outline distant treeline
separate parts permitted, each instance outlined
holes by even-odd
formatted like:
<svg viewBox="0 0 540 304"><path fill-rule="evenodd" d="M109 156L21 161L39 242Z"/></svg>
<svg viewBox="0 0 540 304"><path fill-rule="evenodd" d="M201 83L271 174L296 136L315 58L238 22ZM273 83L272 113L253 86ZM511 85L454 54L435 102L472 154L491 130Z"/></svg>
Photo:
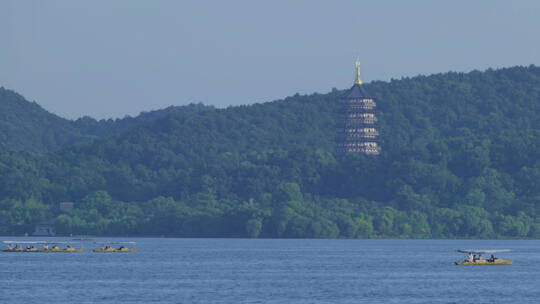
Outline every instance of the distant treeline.
<svg viewBox="0 0 540 304"><path fill-rule="evenodd" d="M86 123L84 134L95 134L92 138L63 146L60 150L40 155L14 151L14 147L7 145L0 152L0 229L9 234L31 232L35 222L55 218L57 231L65 234L266 237L396 237L435 238L470 237L474 238L523 237L540 238L540 68L532 66L466 73L450 73L365 84L366 91L377 98L383 153L378 156L334 154L334 146L339 100L345 91L334 90L328 94L298 95L274 102L223 109L201 107L190 110L174 110L111 134L93 129L99 122ZM71 201L76 205L72 211L63 214L57 208L58 202Z"/></svg>

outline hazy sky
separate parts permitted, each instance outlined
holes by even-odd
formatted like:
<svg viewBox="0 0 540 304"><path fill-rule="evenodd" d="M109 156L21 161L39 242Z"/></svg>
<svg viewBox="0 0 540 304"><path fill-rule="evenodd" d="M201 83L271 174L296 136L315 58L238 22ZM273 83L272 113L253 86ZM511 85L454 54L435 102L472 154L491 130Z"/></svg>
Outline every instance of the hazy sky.
<svg viewBox="0 0 540 304"><path fill-rule="evenodd" d="M423 74L535 64L540 66L540 1L233 1L5 1L0 1L0 86L15 90L30 100L36 101L49 111L68 118L90 115L96 118L121 117L168 106L199 102L220 107L269 101L300 93L327 92L334 87L341 89L351 86L354 75L354 60L359 55L364 81L383 80Z"/></svg>

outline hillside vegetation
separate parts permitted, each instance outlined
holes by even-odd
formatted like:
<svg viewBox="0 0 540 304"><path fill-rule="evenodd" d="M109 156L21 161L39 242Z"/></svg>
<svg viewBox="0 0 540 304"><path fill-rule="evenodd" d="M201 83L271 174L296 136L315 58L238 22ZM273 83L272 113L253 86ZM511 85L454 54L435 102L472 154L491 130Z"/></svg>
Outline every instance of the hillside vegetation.
<svg viewBox="0 0 540 304"><path fill-rule="evenodd" d="M141 113L136 117L126 117L119 119L96 120L87 116L78 119L74 121L62 118L45 110L35 102L29 102L22 96L10 90L0 87L0 147L15 151L24 151L36 154L40 154L57 150L77 143L88 142L100 138L123 133L133 129L142 124L150 122L176 112L190 112L211 109L200 104L192 104L188 106L176 107L169 107L165 109Z"/></svg>
<svg viewBox="0 0 540 304"><path fill-rule="evenodd" d="M20 95L4 88L0 86L0 146L17 151L27 151L36 153L50 150L75 143L82 137L72 125L68 121L46 111L34 102L28 102Z"/></svg>
<svg viewBox="0 0 540 304"><path fill-rule="evenodd" d="M334 90L327 94L297 95L278 101L248 106L188 111L173 111L120 132L82 132L99 139L79 142L43 156L0 150L0 215L7 219L9 233L28 231L34 221L57 217L57 228L60 233L89 234L141 234L195 236L305 237L540 237L540 68L531 66L466 73L449 73L364 84L366 91L377 98L383 153L378 156L334 154L334 140L339 99L345 91ZM64 215L55 209L59 201L75 201L75 209ZM70 123L80 133L82 124L96 131L93 123Z"/></svg>

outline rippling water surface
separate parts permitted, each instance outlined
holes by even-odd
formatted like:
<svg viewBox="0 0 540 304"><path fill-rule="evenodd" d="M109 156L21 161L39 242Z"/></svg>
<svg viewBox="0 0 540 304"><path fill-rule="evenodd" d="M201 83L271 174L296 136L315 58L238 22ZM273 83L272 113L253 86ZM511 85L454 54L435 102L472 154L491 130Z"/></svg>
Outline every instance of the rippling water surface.
<svg viewBox="0 0 540 304"><path fill-rule="evenodd" d="M137 242L138 253L92 253L90 249L97 247L91 242L83 243L86 253L0 253L0 302L19 303L116 303L120 302L139 303L368 303L540 303L540 241L404 240L295 240L249 239L179 239L142 238L128 240ZM500 255L515 259L513 266L470 267L456 266L453 262L464 257L454 251L461 248L468 249L509 248L515 252ZM46 239L42 238L38 240L68 240L63 238Z"/></svg>

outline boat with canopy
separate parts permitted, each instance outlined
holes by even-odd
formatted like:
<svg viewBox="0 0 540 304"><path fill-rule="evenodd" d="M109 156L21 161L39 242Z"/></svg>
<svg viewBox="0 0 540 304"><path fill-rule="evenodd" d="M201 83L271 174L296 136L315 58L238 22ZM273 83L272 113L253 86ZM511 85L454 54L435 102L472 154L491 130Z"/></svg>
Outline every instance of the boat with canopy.
<svg viewBox="0 0 540 304"><path fill-rule="evenodd" d="M484 266L493 265L512 265L514 260L507 260L498 258L493 255L499 253L512 252L508 249L499 249L497 250L457 250L457 252L463 253L467 254L466 260L455 262L456 265L480 265ZM490 255L490 257L486 259L481 255Z"/></svg>
<svg viewBox="0 0 540 304"><path fill-rule="evenodd" d="M126 245L133 245L137 243L135 242L100 242L96 244L100 244L100 248L98 249L94 249L93 252L99 253L120 252L137 252L137 248L128 248L128 246L123 246ZM121 245L117 248L113 247L113 245Z"/></svg>
<svg viewBox="0 0 540 304"><path fill-rule="evenodd" d="M3 249L2 252L30 252L53 253L64 253L79 252L83 252L86 250L83 248L75 248L70 245L75 243L73 242L59 242L37 241L3 241L4 244L7 244L7 249ZM63 245L63 248L59 247Z"/></svg>

